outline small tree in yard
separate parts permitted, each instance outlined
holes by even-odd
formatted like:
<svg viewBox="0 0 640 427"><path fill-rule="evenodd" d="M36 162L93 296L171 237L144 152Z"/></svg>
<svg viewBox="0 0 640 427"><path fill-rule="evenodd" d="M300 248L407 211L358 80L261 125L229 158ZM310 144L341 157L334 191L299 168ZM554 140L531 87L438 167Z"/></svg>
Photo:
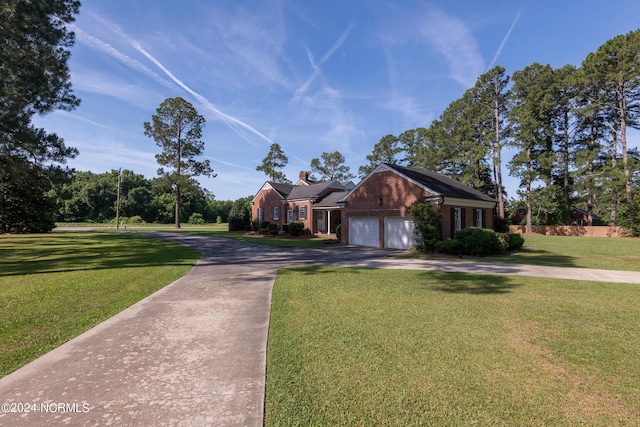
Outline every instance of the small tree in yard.
<svg viewBox="0 0 640 427"><path fill-rule="evenodd" d="M436 242L439 240L439 231L440 215L431 203L423 200L420 200L413 203L409 208L409 212L414 222L415 227L414 231L417 243L415 248L421 252L429 252L434 250Z"/></svg>
<svg viewBox="0 0 640 427"><path fill-rule="evenodd" d="M167 180L175 190L176 201L175 206L175 227L180 229L180 207L181 189L190 177L202 175L210 177L215 176L208 160L196 161L196 157L201 156L204 150L204 142L200 140L205 120L190 103L182 98L166 98L156 110L157 114L152 116L152 122L144 122L145 135L154 139L158 146L162 148L162 153L156 155L156 159L161 166L167 166L168 171L162 167L158 170L158 174Z"/></svg>

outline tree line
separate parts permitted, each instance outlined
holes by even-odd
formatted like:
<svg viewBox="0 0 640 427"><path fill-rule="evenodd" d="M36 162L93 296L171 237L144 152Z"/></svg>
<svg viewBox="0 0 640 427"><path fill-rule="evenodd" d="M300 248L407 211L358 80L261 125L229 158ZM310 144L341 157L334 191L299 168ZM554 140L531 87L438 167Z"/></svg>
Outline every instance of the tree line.
<svg viewBox="0 0 640 427"><path fill-rule="evenodd" d="M569 65L556 69L536 62L508 76L504 67L496 66L479 77L475 85L454 101L429 126L406 130L398 135L389 134L381 138L366 159L369 163L358 168L361 179L382 162L392 163L440 172L497 198L496 216L503 220L507 220L508 208L525 208L528 232L533 224L553 225L570 223L572 209L579 206L587 211L590 226L596 216L613 225L622 225L640 235L640 197L636 190L640 182L640 152L628 146L628 129L640 127L640 29L611 39L585 58L580 67ZM313 159L310 169L329 179L337 165L343 167L342 171L351 176L340 153L323 153L322 159ZM278 170L287 160L278 144L273 144L269 154L258 168L275 180L287 181ZM518 193L508 200L503 183L503 152L508 149L515 154L506 165L509 174L519 180Z"/></svg>
<svg viewBox="0 0 640 427"><path fill-rule="evenodd" d="M622 225L638 232L638 215L640 200L636 190L640 182L640 154L637 149L629 149L627 136L629 128L638 128L640 115L640 30L615 37L587 56L580 67L569 65L556 69L548 65L534 63L508 76L504 68L498 65L479 77L475 85L450 104L429 127L408 130L396 136L388 135L381 139L367 159L371 163L360 168L360 174L365 175L380 162L390 162L442 172L498 199L497 216L505 219L506 199L502 174L504 150L509 149L515 154L506 165L510 175L519 179L518 200L511 200L512 207L523 207L527 213L527 226L530 232L532 224L551 225L570 223L572 207L582 207L588 212L590 226L596 214L612 225Z"/></svg>
<svg viewBox="0 0 640 427"><path fill-rule="evenodd" d="M54 220L60 222L93 222L100 223L115 221L118 186L118 175L120 175L120 203L119 214L123 223L152 223L169 224L175 221L175 208L176 204L175 191L171 183L162 177L149 179L130 170L113 170L103 173L95 173L88 171L80 171L75 173L71 181L52 189L49 195L55 200ZM180 217L192 223L209 222L227 223L235 201L227 200L216 200L213 194L202 188L195 179L187 179L182 183L180 208Z"/></svg>

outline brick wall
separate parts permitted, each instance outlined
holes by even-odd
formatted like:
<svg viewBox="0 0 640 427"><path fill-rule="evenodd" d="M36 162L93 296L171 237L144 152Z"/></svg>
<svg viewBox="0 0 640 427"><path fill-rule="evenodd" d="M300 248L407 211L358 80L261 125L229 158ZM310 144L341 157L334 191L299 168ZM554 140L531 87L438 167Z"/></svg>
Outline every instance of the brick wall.
<svg viewBox="0 0 640 427"><path fill-rule="evenodd" d="M378 247L384 247L384 216L409 216L407 209L412 203L426 195L424 190L392 172L387 171L374 174L351 194L347 200L347 204L342 216L342 232L341 241L346 244L349 240L349 217L378 217L380 242Z"/></svg>
<svg viewBox="0 0 640 427"><path fill-rule="evenodd" d="M286 205L282 204L280 197L273 189L267 189L260 191L254 200L254 204L252 206L252 220L258 220L258 208L264 208L264 221L268 221L277 224L280 229L282 229L282 225L286 222ZM272 215L272 207L280 207L280 220L273 220Z"/></svg>

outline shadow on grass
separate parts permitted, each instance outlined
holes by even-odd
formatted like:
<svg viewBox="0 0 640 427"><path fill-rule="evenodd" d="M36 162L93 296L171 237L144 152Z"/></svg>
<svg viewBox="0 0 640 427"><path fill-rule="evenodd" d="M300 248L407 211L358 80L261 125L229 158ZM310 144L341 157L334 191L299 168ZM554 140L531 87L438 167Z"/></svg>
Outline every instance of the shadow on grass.
<svg viewBox="0 0 640 427"><path fill-rule="evenodd" d="M510 277L498 275L488 275L454 272L429 271L419 274L426 279L424 283L416 283L424 290L436 291L454 294L487 295L497 295L510 293L517 287L522 285L514 283ZM304 267L292 267L280 270L277 274L299 274L317 276L315 275L342 273L346 271L350 274L366 274L370 269L362 268L340 267L312 266L306 266Z"/></svg>
<svg viewBox="0 0 640 427"><path fill-rule="evenodd" d="M446 293L457 294L463 293L473 295L507 294L520 285L512 282L510 278L506 276L494 275L483 275L463 273L431 271L427 273L429 280L436 280L438 284L429 288Z"/></svg>
<svg viewBox="0 0 640 427"><path fill-rule="evenodd" d="M65 234L57 233L47 235L13 236L0 240L0 277L7 276L89 270L137 267L145 266L194 265L194 255L189 249L173 246L170 242L140 236L110 233Z"/></svg>

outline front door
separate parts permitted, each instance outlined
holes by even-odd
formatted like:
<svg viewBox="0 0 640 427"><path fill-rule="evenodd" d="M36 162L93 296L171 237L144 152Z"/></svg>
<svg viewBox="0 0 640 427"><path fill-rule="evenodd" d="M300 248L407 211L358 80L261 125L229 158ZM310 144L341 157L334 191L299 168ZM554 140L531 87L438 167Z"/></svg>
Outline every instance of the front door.
<svg viewBox="0 0 640 427"><path fill-rule="evenodd" d="M293 209L292 211L291 209L287 211L287 224L289 224L293 222Z"/></svg>
<svg viewBox="0 0 640 427"><path fill-rule="evenodd" d="M326 233L327 229L326 231L325 212L323 211L316 211L317 215L317 228L318 232L322 233Z"/></svg>

